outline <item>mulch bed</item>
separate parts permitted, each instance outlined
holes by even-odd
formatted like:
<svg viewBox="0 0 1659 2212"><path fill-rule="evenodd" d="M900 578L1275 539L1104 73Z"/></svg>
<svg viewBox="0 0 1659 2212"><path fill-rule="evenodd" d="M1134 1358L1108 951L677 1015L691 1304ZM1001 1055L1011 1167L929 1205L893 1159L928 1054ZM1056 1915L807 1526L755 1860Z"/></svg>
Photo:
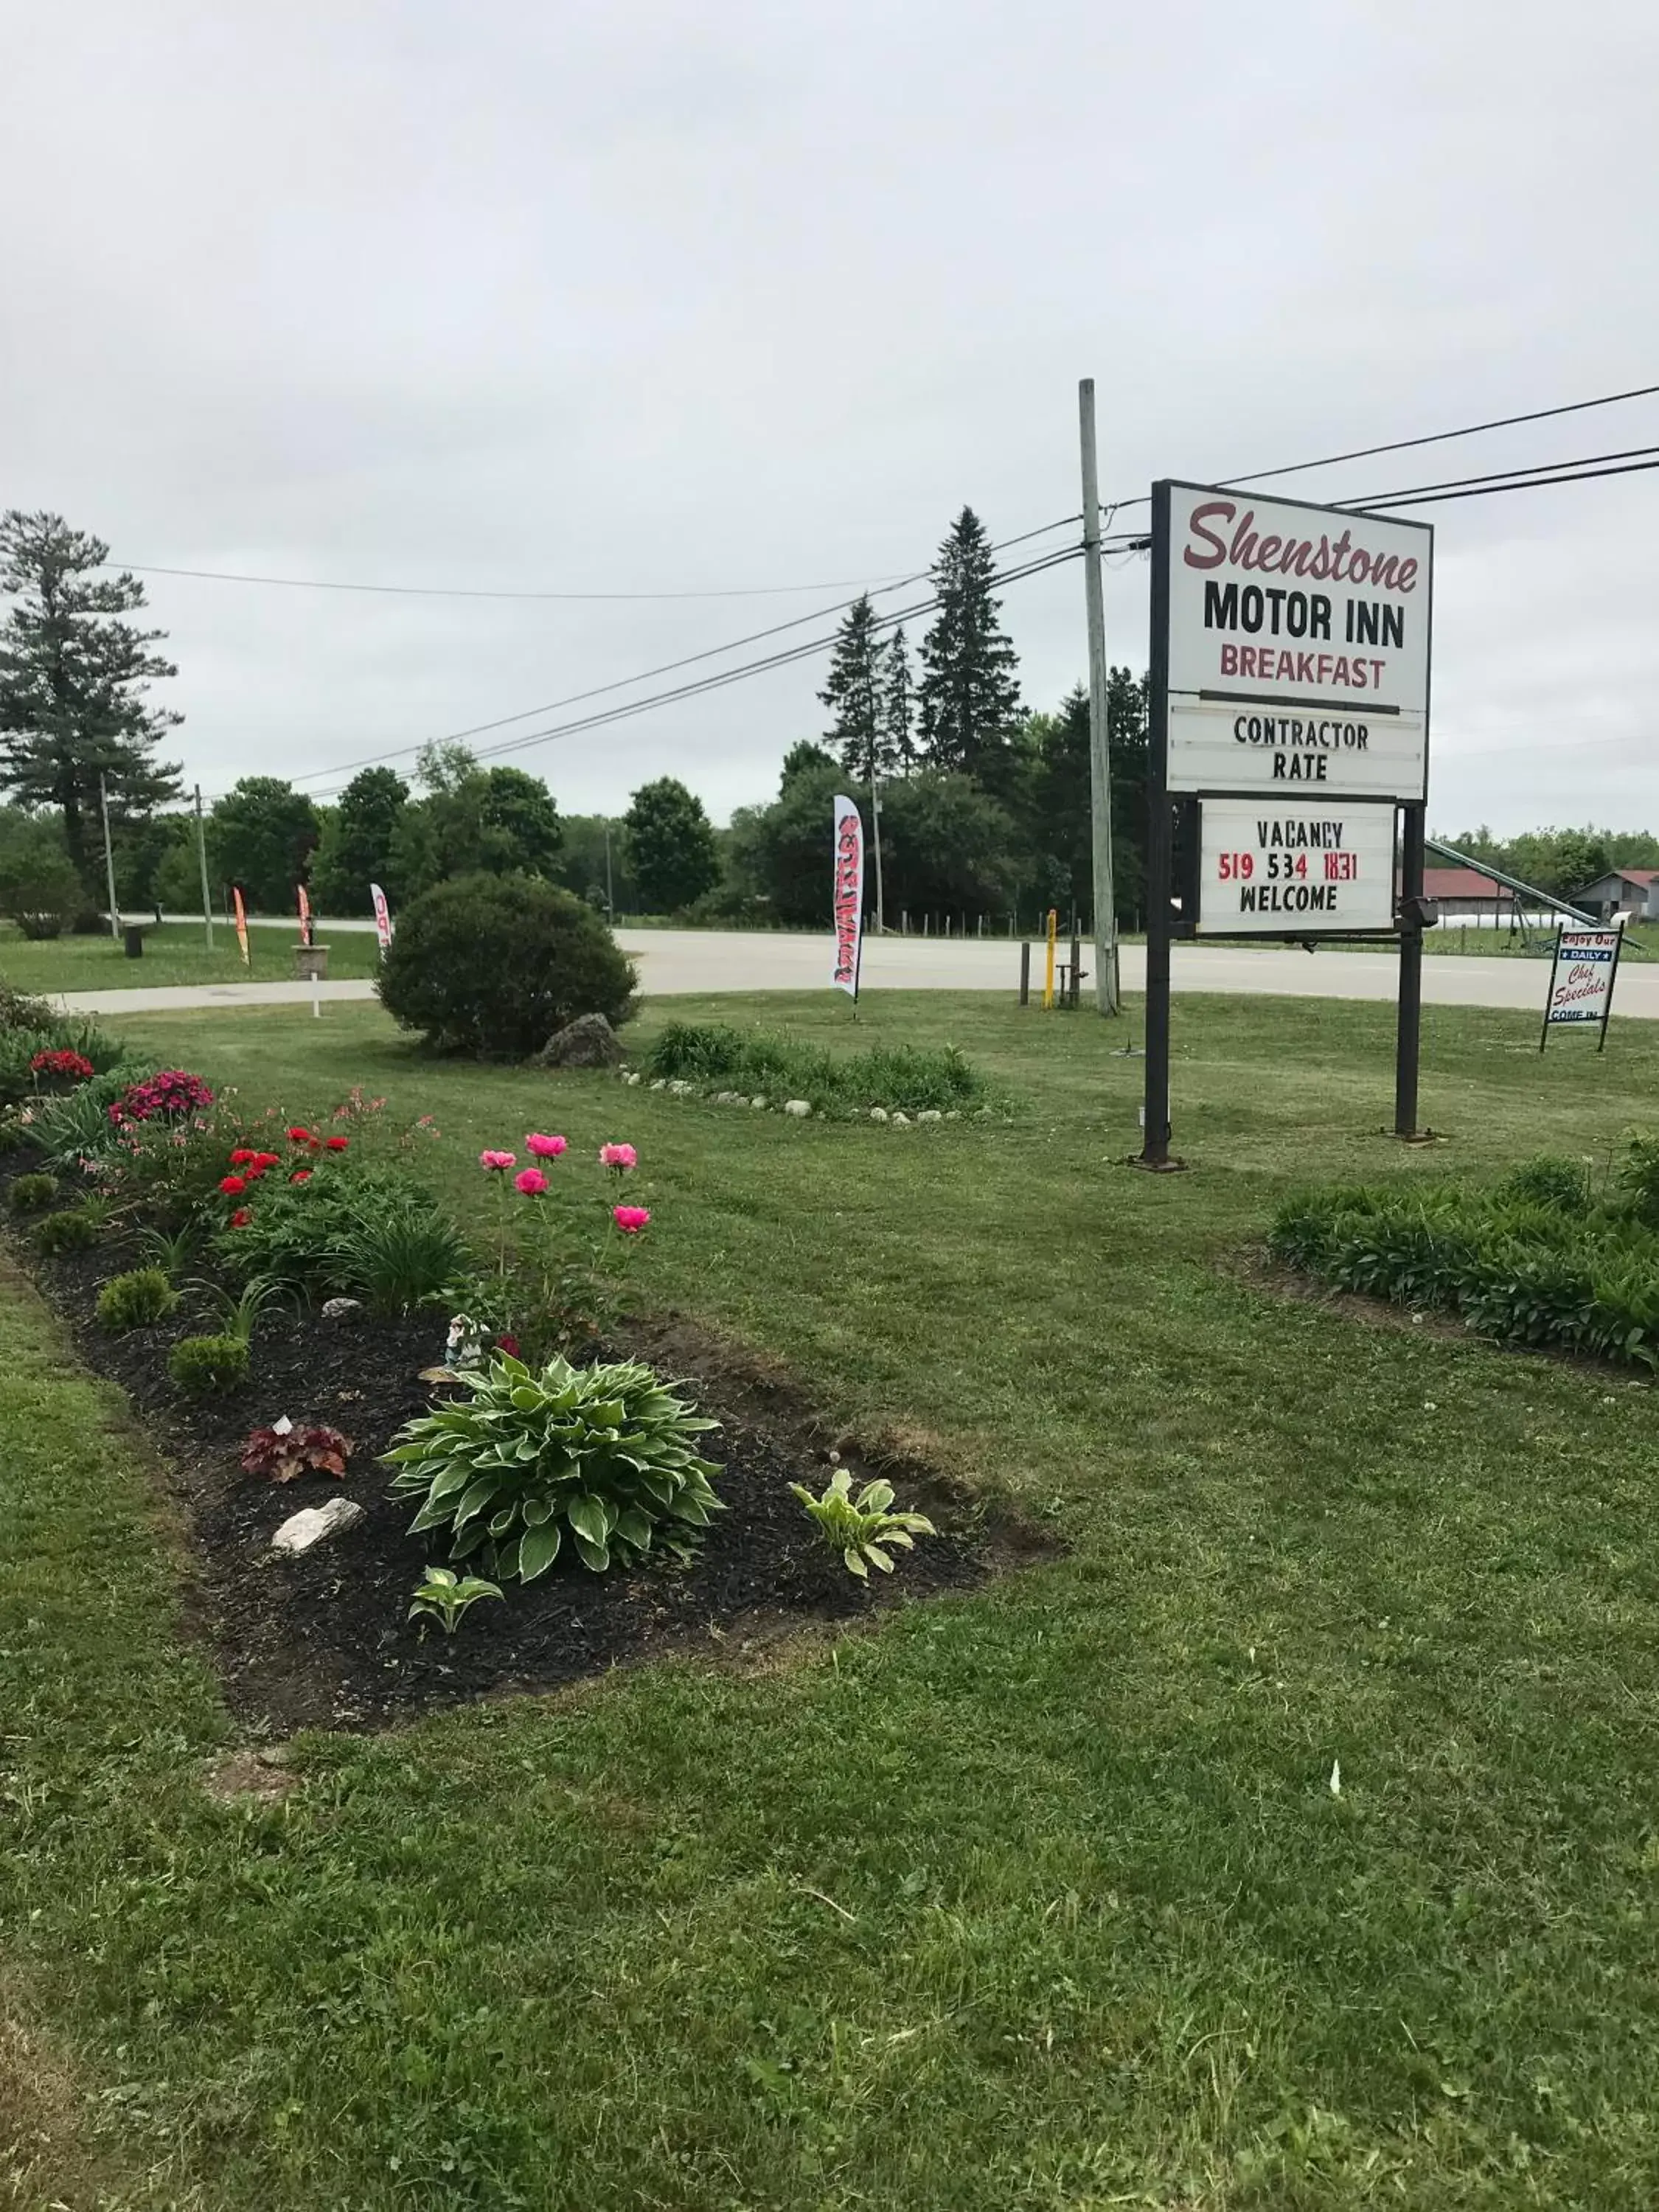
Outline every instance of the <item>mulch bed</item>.
<svg viewBox="0 0 1659 2212"><path fill-rule="evenodd" d="M198 1405L179 1396L166 1373L171 1342L212 1324L187 1304L162 1327L112 1336L92 1311L101 1283L140 1260L112 1236L90 1250L42 1261L14 1228L11 1244L72 1334L85 1364L122 1387L155 1437L193 1534L194 1575L186 1592L187 1620L216 1660L231 1710L255 1733L283 1736L301 1727L369 1729L483 1696L545 1689L674 1649L744 1658L813 1623L853 1624L894 1604L974 1583L1049 1548L1039 1534L984 1510L927 1467L859 1449L804 1398L785 1371L682 1320L629 1326L610 1356L636 1356L689 1382L702 1412L722 1423L703 1447L725 1469L714 1486L725 1504L689 1567L665 1559L599 1577L562 1557L544 1577L474 1607L453 1639L405 1619L429 1540L407 1534L415 1501L389 1498L378 1458L404 1420L428 1409L436 1392L419 1373L441 1358L445 1321L436 1312L401 1319L270 1311L254 1333L252 1379L242 1393ZM940 1531L866 1589L832 1556L787 1487L793 1479L821 1491L837 1449L858 1476L880 1470L896 1484L899 1505L927 1512ZM282 1416L341 1428L355 1443L347 1480L311 1474L283 1486L243 1474L238 1462L247 1431ZM366 1519L298 1558L270 1555L270 1536L292 1513L343 1492L365 1508ZM0 1158L0 1192L29 1162Z"/></svg>

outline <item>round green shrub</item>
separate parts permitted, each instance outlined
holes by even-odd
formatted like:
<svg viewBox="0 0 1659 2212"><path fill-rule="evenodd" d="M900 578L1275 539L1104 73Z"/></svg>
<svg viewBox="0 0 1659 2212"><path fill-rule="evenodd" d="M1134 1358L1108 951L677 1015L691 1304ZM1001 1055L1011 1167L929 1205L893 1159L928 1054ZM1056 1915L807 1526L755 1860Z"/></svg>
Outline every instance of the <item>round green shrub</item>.
<svg viewBox="0 0 1659 2212"><path fill-rule="evenodd" d="M618 1024L633 1012L636 975L601 916L572 893L536 877L472 874L441 884L413 901L403 913L379 977L380 999L402 1027L419 1032L432 1049L486 1059L520 1060L540 1049L555 1032L581 1015L597 1012Z"/></svg>
<svg viewBox="0 0 1659 2212"><path fill-rule="evenodd" d="M247 1379L250 1361L249 1345L241 1338L229 1334L183 1337L173 1346L168 1358L168 1373L177 1386L189 1395L201 1397L229 1394L242 1386Z"/></svg>
<svg viewBox="0 0 1659 2212"><path fill-rule="evenodd" d="M33 1232L33 1241L37 1250L46 1256L88 1248L95 1243L100 1224L96 1216L81 1208L69 1208L50 1215L40 1222Z"/></svg>
<svg viewBox="0 0 1659 2212"><path fill-rule="evenodd" d="M41 1212L50 1206L58 1195L59 1186L57 1176L44 1171L20 1176L10 1186L8 1200L14 1213L23 1214Z"/></svg>
<svg viewBox="0 0 1659 2212"><path fill-rule="evenodd" d="M179 1303L179 1296L165 1270L157 1266L123 1273L111 1279L100 1291L96 1305L96 1317L102 1326L118 1332L153 1324L165 1318Z"/></svg>

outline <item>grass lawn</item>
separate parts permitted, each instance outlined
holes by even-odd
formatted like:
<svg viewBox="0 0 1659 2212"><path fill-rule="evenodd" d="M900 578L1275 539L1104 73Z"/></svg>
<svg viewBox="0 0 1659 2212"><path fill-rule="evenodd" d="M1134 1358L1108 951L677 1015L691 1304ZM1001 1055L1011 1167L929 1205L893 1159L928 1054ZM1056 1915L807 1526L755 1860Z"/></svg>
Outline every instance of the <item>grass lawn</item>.
<svg viewBox="0 0 1659 2212"><path fill-rule="evenodd" d="M1 2000L46 2086L0 2094L0 2178L9 2119L21 2203L233 2212L583 2207L583 2212L1096 2212L1096 2208L1649 2208L1659 2197L1659 1561L1650 1390L1419 1327L1373 1328L1253 1287L1234 1262L1296 1180L1483 1171L1546 1147L1604 1155L1655 1109L1659 1031L1615 1022L1607 1051L1539 1054L1531 1016L1435 1008L1425 1014L1425 1116L1452 1142L1408 1152L1389 1145L1389 1008L1183 997L1176 1008L1176 1178L1128 1171L1140 1070L1100 1023L928 994L866 1000L858 1040L956 1041L1027 1099L1012 1125L848 1130L677 1103L601 1080L422 1065L370 1006L131 1020L133 1040L299 1111L360 1081L437 1119L457 1197L479 1200L478 1148L537 1127L637 1143L655 1215L641 1281L787 1357L854 1418L905 1421L1064 1532L1068 1558L753 1673L689 1661L450 1715L382 1739L307 1738L293 1753L303 1785L280 1804L210 1801L199 1778L227 1727L206 1675L179 1648L170 1558L138 1459L15 1282L0 1288L0 1656L8 1844L0 1859ZM677 1018L759 1018L848 1038L845 1008L819 998L674 1002Z"/></svg>
<svg viewBox="0 0 1659 2212"><path fill-rule="evenodd" d="M233 927L216 922L214 952L208 954L201 924L168 923L149 927L143 958L132 961L106 936L73 936L35 944L22 939L12 924L0 923L0 985L30 993L51 994L251 981L290 981L295 975L293 948L298 941L298 927L281 930L258 926L250 929L251 964L243 966ZM318 939L330 946L330 977L355 977L374 974L378 960L378 944L372 932L337 932L330 937L325 924Z"/></svg>

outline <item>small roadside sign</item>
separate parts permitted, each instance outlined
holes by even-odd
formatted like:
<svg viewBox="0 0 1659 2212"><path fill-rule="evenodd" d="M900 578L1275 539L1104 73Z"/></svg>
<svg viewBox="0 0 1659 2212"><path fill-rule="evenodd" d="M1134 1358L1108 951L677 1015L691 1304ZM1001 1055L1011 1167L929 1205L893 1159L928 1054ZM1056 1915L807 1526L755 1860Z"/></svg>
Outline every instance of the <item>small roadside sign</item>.
<svg viewBox="0 0 1659 2212"><path fill-rule="evenodd" d="M1540 1042L1541 1054L1553 1027L1597 1025L1597 1052L1603 1050L1623 934L1622 923L1601 929L1563 926L1559 929Z"/></svg>

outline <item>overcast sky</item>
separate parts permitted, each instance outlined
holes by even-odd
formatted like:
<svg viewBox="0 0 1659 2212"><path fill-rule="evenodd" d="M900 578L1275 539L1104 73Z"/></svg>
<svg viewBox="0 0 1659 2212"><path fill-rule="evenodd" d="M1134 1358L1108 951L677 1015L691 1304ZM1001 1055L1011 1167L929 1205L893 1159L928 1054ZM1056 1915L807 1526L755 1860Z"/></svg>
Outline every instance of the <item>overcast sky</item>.
<svg viewBox="0 0 1659 2212"><path fill-rule="evenodd" d="M246 772L287 773L324 793L343 765L614 682L923 568L964 501L1001 539L1077 511L1076 380L1098 380L1105 495L1131 497L1160 473L1206 479L1659 380L1659 166L1653 155L1659 14L1638 1L1546 7L1528 0L1125 4L1125 0L614 0L610 7L479 0L284 0L279 8L82 0L10 15L1 96L0 505L55 508L136 563L474 591L649 593L817 587L793 596L571 602L403 598L150 577L151 602L178 662L179 752L210 793ZM1438 527L1431 825L1659 824L1651 704L1659 688L1654 544L1659 473L1421 509ZM821 732L820 665L809 663L512 758L545 775L565 810L621 809L639 781L678 773L719 817L770 793L788 744ZM1296 479L1305 498L1367 494L1503 465L1659 443L1659 399ZM1081 569L1012 587L1004 607L1031 704L1052 705L1084 671ZM1146 564L1108 576L1112 659L1146 664Z"/></svg>

